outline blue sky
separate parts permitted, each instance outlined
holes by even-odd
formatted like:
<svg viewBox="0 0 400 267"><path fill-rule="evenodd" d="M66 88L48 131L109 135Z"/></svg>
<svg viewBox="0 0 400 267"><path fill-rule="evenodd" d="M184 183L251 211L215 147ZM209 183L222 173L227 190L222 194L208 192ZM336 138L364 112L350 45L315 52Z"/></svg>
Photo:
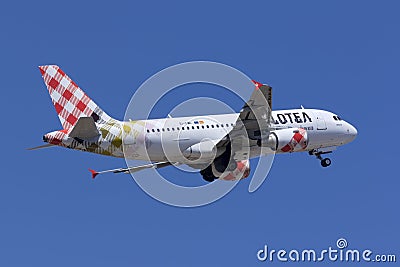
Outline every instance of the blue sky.
<svg viewBox="0 0 400 267"><path fill-rule="evenodd" d="M278 262L259 263L255 253L266 244L275 249L308 248L322 249L334 245L338 237L346 237L351 248L371 249L378 253L399 253L399 192L397 138L399 130L398 102L400 97L398 76L400 64L399 3L395 1L262 1L237 5L229 1L203 1L195 3L169 1L161 3L150 1L139 3L117 1L91 4L80 1L57 2L51 1L6 1L0 9L1 101L3 153L0 186L0 266L176 266L233 266L286 265ZM58 64L110 115L122 119L127 105L136 88L153 74L168 66L190 60L211 60L231 65L257 80L268 83L274 87L273 109L296 108L300 105L334 111L357 127L359 134L354 142L337 150L331 157L333 165L323 170L316 159L305 154L278 155L266 181L256 193L247 193L248 180L242 182L226 197L208 206L189 209L171 207L157 202L140 190L128 175L108 175L92 181L86 168L103 169L124 166L123 160L56 148L27 152L25 148L40 145L42 134L57 129L60 125L37 66L44 64ZM160 115L168 113L161 105ZM202 179L199 175L189 179Z"/></svg>

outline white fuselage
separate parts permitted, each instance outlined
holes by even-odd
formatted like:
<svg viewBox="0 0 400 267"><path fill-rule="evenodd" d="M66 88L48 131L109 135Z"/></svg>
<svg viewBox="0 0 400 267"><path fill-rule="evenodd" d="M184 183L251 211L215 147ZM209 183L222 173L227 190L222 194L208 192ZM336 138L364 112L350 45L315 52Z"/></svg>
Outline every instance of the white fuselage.
<svg viewBox="0 0 400 267"><path fill-rule="evenodd" d="M100 134L91 138L81 139L69 134L67 130L54 131L43 136L43 140L51 144L110 156L155 162L174 162L202 168L204 164L221 155L226 149L227 144L233 140L240 143L239 151L243 152L242 158L248 159L272 153L286 153L308 151L320 158L321 154L330 152L337 147L350 142L357 136L357 129L336 115L328 111L312 109L292 109L272 111L272 121L269 125L269 132L261 134L257 127L249 127L242 131L237 128L245 129L237 124L239 113L215 115L208 115L122 122L114 120L104 124L95 124ZM242 147L242 140L246 140L247 144ZM235 149L235 153L239 150Z"/></svg>
<svg viewBox="0 0 400 267"><path fill-rule="evenodd" d="M220 140L226 136L233 128L237 120L239 114L232 114L212 115L158 119L144 121L145 143L143 146L139 146L139 152L136 148L135 155L125 155L130 158L143 159L141 155L147 154L145 160L160 161L166 160L173 161L182 161L182 151L205 140ZM324 110L308 109L292 109L288 110L282 110L272 111L273 122L271 131L278 131L282 129L293 128L302 128L306 130L308 139L306 147L300 150L290 152L310 151L316 149L341 146L352 141L357 136L357 130L352 125L345 121L340 119L333 113ZM257 140L250 140L250 158L262 155L260 148L256 145ZM277 149L276 153L283 153L285 152ZM124 145L129 147L129 144L125 143ZM167 156L165 151L168 151Z"/></svg>

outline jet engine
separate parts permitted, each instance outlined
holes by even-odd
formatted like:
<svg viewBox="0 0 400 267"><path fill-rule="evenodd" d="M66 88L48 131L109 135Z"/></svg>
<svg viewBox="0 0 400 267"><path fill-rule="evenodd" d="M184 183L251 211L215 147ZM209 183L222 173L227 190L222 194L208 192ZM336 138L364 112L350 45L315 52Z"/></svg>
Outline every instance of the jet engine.
<svg viewBox="0 0 400 267"><path fill-rule="evenodd" d="M232 181L243 179L248 177L250 173L250 167L249 160L244 160L236 162L237 166L237 167L235 170L222 173L219 177L219 179L223 180Z"/></svg>
<svg viewBox="0 0 400 267"><path fill-rule="evenodd" d="M269 147L277 152L293 152L302 151L306 149L308 144L308 138L307 131L302 128L289 128L285 129L276 130L271 132L266 139L262 140L262 139L257 142L258 146Z"/></svg>
<svg viewBox="0 0 400 267"><path fill-rule="evenodd" d="M184 152L183 150L183 156L188 159L193 160L204 160L206 161L211 159L211 160L215 158L217 151L214 142L210 141L211 140L206 140L188 147Z"/></svg>
<svg viewBox="0 0 400 267"><path fill-rule="evenodd" d="M223 171L222 173L217 170L215 162L211 163L208 167L201 171L200 172L203 177L203 179L209 182L211 182L217 179L225 180L229 181L233 181L246 178L249 176L250 172L250 167L249 160L243 160L241 161L235 162L236 164L236 168L231 171L227 170Z"/></svg>

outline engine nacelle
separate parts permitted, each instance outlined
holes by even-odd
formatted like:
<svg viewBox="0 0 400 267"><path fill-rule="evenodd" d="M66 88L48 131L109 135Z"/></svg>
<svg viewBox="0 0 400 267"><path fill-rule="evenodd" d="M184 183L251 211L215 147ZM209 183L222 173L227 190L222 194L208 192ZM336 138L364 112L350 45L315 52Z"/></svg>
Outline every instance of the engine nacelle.
<svg viewBox="0 0 400 267"><path fill-rule="evenodd" d="M258 140L258 146L269 147L277 152L292 152L303 151L307 148L308 142L308 138L307 131L302 128L288 128L286 129L282 129L274 131L270 133L267 140Z"/></svg>
<svg viewBox="0 0 400 267"><path fill-rule="evenodd" d="M221 180L224 180L231 181L243 179L248 177L250 173L250 165L249 160L243 160L237 162L237 167L235 170L231 171L227 171L223 173L219 173L215 168L213 162L212 167L212 169L213 175L217 177Z"/></svg>
<svg viewBox="0 0 400 267"><path fill-rule="evenodd" d="M195 160L200 160L198 159L205 160L213 160L216 155L217 149L215 146L214 142L210 141L212 140L206 140L208 141L203 141L187 148L183 153L184 157L188 159Z"/></svg>

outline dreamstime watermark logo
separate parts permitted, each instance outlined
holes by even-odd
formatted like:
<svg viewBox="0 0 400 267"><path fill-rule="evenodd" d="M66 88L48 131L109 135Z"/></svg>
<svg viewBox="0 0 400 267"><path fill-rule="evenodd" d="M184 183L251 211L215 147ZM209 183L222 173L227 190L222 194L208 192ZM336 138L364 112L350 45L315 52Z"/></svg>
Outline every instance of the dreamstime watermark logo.
<svg viewBox="0 0 400 267"><path fill-rule="evenodd" d="M343 238L339 238L336 243L336 245L339 249L343 249L347 247L348 246L347 241L347 240Z"/></svg>
<svg viewBox="0 0 400 267"><path fill-rule="evenodd" d="M188 165L199 171L208 165L198 160L179 162L179 157L183 160L190 137L184 135L191 129L196 129L194 125L203 119L216 121L212 123L221 127L217 130L226 130L224 116L206 116L212 106L214 114L230 113L235 115L242 107L229 107L224 103L212 98L203 97L189 99L186 103L177 103L176 107L169 112L172 116L172 120L153 120L145 121L144 127L148 129L156 129L155 133L147 136L135 137L136 141L128 145L123 142L123 149L126 162L129 167L137 166L138 162L132 157L132 153L144 154L148 157L143 160L155 162L177 162L174 166L185 172L192 172L194 169L184 168L180 165ZM248 101L255 88L252 80L239 70L221 63L202 61L195 61L175 65L162 70L148 79L135 91L125 112L124 120L146 120L156 105L166 94L179 87L190 84L209 84L215 86L221 95L233 94L242 100L244 104ZM211 183L199 186L183 186L175 184L166 179L154 167L146 170L131 174L136 183L150 196L166 204L182 207L192 207L205 205L213 202L221 198L233 189L239 181L222 181L218 179ZM257 160L257 164L250 166L254 172L248 188L249 192L253 192L257 190L266 178L271 167L274 157L274 153L267 153L268 148L259 147L259 153L265 155ZM236 131L233 143L231 139L232 150L239 151L248 156L252 153L246 128ZM199 109L195 110L199 118L187 117L186 120L175 118L173 112L179 108L179 114L194 114L195 101L202 101ZM205 138L198 143L200 148L216 153L212 148L218 144L219 140L213 140ZM265 129L267 121L265 117L261 118L255 117L260 129ZM143 142L144 151L136 151L131 147L135 146L135 142ZM177 135L171 140L169 130L173 129ZM243 168L238 175L243 175L246 170ZM265 133L261 132L261 138L266 138ZM267 103L266 110L270 110ZM181 171L179 175L184 179ZM241 121L236 122L240 125Z"/></svg>
<svg viewBox="0 0 400 267"><path fill-rule="evenodd" d="M364 249L348 248L349 244L345 238L339 238L336 242L336 247L329 246L327 249L318 250L314 249L305 249L301 250L295 249L288 250L284 249L274 250L276 249L271 249L266 245L257 252L257 260L264 262L268 261L272 262L276 261L281 262L321 262L325 261L338 262L386 262L391 263L396 262L396 255L391 253L388 254L376 253L369 249Z"/></svg>

